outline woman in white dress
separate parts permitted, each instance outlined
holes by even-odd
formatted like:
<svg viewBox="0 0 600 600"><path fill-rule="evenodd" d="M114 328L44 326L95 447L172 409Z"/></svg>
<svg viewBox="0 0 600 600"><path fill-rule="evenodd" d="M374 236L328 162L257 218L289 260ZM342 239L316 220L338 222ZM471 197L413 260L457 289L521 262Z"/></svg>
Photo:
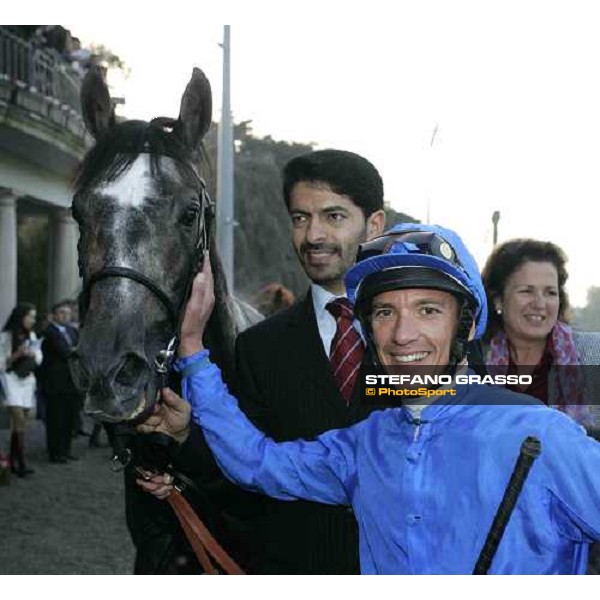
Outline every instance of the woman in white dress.
<svg viewBox="0 0 600 600"><path fill-rule="evenodd" d="M10 454L11 471L21 478L34 472L26 466L25 455L25 436L27 419L30 411L35 405L36 380L33 372L42 360L41 345L33 330L36 319L36 307L28 303L20 303L13 310L0 335L0 371L4 371L5 398L4 403L9 412L11 429Z"/></svg>

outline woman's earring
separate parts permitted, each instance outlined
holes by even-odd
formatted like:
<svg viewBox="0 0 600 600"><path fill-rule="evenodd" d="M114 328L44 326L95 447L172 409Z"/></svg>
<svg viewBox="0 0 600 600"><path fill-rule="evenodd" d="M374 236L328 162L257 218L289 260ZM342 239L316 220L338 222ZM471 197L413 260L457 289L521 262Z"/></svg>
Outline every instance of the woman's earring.
<svg viewBox="0 0 600 600"><path fill-rule="evenodd" d="M499 316L501 316L503 312L501 308L499 308L496 310L496 314Z"/></svg>

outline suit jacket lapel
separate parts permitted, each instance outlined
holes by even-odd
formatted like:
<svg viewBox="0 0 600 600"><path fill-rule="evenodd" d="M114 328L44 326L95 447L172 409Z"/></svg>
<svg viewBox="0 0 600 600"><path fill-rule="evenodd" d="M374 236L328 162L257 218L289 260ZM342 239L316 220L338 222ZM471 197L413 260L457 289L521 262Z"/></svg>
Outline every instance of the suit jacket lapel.
<svg viewBox="0 0 600 600"><path fill-rule="evenodd" d="M55 332L55 336L57 340L60 340L60 344L64 346L69 349L73 346L71 337L67 327L65 327L64 332L60 329L58 325L54 323L51 324Z"/></svg>

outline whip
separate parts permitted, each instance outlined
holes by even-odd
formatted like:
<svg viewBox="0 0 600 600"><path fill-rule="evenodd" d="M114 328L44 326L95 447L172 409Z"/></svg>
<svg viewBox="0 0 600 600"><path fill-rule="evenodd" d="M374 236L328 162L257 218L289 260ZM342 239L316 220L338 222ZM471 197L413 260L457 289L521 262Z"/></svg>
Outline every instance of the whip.
<svg viewBox="0 0 600 600"><path fill-rule="evenodd" d="M536 438L531 436L526 438L522 444L518 459L497 511L483 547L473 571L473 575L483 575L487 574L500 543L517 501L530 470L534 462L541 452L541 442Z"/></svg>

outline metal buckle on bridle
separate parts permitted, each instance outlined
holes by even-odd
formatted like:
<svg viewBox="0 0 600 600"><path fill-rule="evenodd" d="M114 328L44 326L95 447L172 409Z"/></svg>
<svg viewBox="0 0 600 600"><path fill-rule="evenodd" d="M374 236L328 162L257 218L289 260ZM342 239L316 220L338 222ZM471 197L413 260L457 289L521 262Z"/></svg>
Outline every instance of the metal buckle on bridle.
<svg viewBox="0 0 600 600"><path fill-rule="evenodd" d="M175 477L172 483L174 489L180 494L184 492L187 488L188 487L186 483L180 479L176 478Z"/></svg>
<svg viewBox="0 0 600 600"><path fill-rule="evenodd" d="M198 223L197 239L195 249L197 251L201 249L205 252L209 251L210 243L210 230L212 221L215 215L215 204L209 196L204 179L198 176L201 188L201 212Z"/></svg>
<svg viewBox="0 0 600 600"><path fill-rule="evenodd" d="M177 345L177 335L174 335L169 342L166 349L159 351L154 361L156 372L161 375L165 375L169 372L175 353Z"/></svg>
<svg viewBox="0 0 600 600"><path fill-rule="evenodd" d="M158 381L158 387L157 400L160 398L160 390L168 386L169 377L175 355L178 345L178 337L176 332L169 342L167 348L164 350L159 351L155 359L154 363Z"/></svg>
<svg viewBox="0 0 600 600"><path fill-rule="evenodd" d="M124 471L131 462L132 458L132 453L129 448L125 448L118 453L117 453L112 457L112 461L111 470L116 473L119 472Z"/></svg>

